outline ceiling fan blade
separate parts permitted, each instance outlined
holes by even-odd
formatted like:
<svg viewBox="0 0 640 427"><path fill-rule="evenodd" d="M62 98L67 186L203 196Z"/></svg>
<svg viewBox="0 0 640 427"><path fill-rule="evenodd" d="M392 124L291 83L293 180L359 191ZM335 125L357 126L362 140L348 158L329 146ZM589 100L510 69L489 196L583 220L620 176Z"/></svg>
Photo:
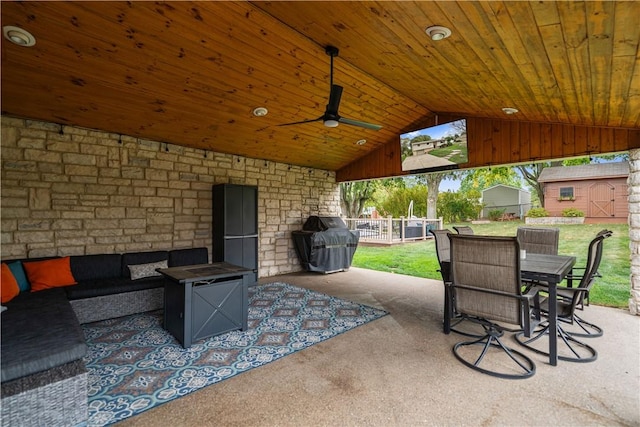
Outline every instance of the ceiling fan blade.
<svg viewBox="0 0 640 427"><path fill-rule="evenodd" d="M324 116L324 115L314 119L312 119L295 122L288 123L276 125L279 126L287 126L301 124L309 123L323 120Z"/></svg>
<svg viewBox="0 0 640 427"><path fill-rule="evenodd" d="M339 85L332 85L326 112L327 115L337 115L340 102L343 90L343 87Z"/></svg>
<svg viewBox="0 0 640 427"><path fill-rule="evenodd" d="M344 123L349 125L358 126L360 127L378 131L378 130L382 129L382 125L373 124L356 120L348 119L349 118L340 117L339 121L340 123Z"/></svg>

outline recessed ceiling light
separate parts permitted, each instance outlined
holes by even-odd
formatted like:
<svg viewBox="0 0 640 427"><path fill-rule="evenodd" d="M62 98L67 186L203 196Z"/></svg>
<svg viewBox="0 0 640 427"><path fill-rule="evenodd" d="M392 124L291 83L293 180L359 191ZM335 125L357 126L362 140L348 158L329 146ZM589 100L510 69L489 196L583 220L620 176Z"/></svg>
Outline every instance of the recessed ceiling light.
<svg viewBox="0 0 640 427"><path fill-rule="evenodd" d="M506 108L502 108L502 110L505 114L509 115L514 114L519 112L519 110L515 108L509 107L504 107Z"/></svg>
<svg viewBox="0 0 640 427"><path fill-rule="evenodd" d="M368 141L365 139L361 139L355 142L357 143L355 144L359 145L363 145Z"/></svg>
<svg viewBox="0 0 640 427"><path fill-rule="evenodd" d="M18 27L12 26L3 26L3 33L5 38L15 44L20 46L29 47L35 45L36 41L34 36L27 31Z"/></svg>
<svg viewBox="0 0 640 427"><path fill-rule="evenodd" d="M449 28L441 26L429 26L425 31L428 36L434 41L438 41L448 37L452 34L451 30Z"/></svg>
<svg viewBox="0 0 640 427"><path fill-rule="evenodd" d="M266 116L268 112L267 108L263 107L258 107L253 110L253 115L259 117Z"/></svg>

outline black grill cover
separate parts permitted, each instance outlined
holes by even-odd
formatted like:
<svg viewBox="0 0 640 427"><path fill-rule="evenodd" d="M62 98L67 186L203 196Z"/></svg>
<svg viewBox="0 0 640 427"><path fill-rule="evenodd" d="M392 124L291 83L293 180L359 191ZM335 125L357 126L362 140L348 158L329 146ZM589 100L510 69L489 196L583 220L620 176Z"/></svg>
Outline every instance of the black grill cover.
<svg viewBox="0 0 640 427"><path fill-rule="evenodd" d="M305 223L302 231L293 231L292 235L296 252L303 267L308 271L329 273L349 269L359 241L359 232L355 230L349 230L340 217L325 217L311 216Z"/></svg>
<svg viewBox="0 0 640 427"><path fill-rule="evenodd" d="M330 217L310 216L307 220L303 226L303 231L325 231L331 228L349 229L344 222L340 217Z"/></svg>

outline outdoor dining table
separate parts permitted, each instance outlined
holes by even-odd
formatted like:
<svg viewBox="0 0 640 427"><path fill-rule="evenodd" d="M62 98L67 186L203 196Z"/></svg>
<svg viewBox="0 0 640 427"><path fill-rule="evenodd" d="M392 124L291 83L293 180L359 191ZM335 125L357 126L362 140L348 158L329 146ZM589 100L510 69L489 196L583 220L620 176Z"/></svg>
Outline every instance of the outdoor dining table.
<svg viewBox="0 0 640 427"><path fill-rule="evenodd" d="M548 284L549 301L557 301L557 286L569 273L572 269L576 261L574 256L540 254L528 253L520 261L521 278L527 280L545 282ZM556 367L558 361L557 350L557 304L549 304L548 312L549 322L549 364ZM445 301L444 319L443 328L445 333L449 334L451 320L449 316L448 301Z"/></svg>

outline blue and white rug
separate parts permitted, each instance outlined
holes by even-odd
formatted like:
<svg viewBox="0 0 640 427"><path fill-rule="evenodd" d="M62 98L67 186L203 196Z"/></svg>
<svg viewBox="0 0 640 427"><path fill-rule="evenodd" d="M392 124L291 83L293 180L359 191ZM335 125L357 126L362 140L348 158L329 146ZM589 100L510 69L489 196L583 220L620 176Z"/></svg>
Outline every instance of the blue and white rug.
<svg viewBox="0 0 640 427"><path fill-rule="evenodd" d="M89 374L88 394L89 398L89 417L87 425L91 427L108 425L138 414L153 407L180 397L243 372L263 365L386 315L385 311L282 283L273 283L249 288L249 330L235 331L196 342L188 349L184 349L171 334L162 328L162 311L140 314L82 325L89 349L85 361Z"/></svg>

